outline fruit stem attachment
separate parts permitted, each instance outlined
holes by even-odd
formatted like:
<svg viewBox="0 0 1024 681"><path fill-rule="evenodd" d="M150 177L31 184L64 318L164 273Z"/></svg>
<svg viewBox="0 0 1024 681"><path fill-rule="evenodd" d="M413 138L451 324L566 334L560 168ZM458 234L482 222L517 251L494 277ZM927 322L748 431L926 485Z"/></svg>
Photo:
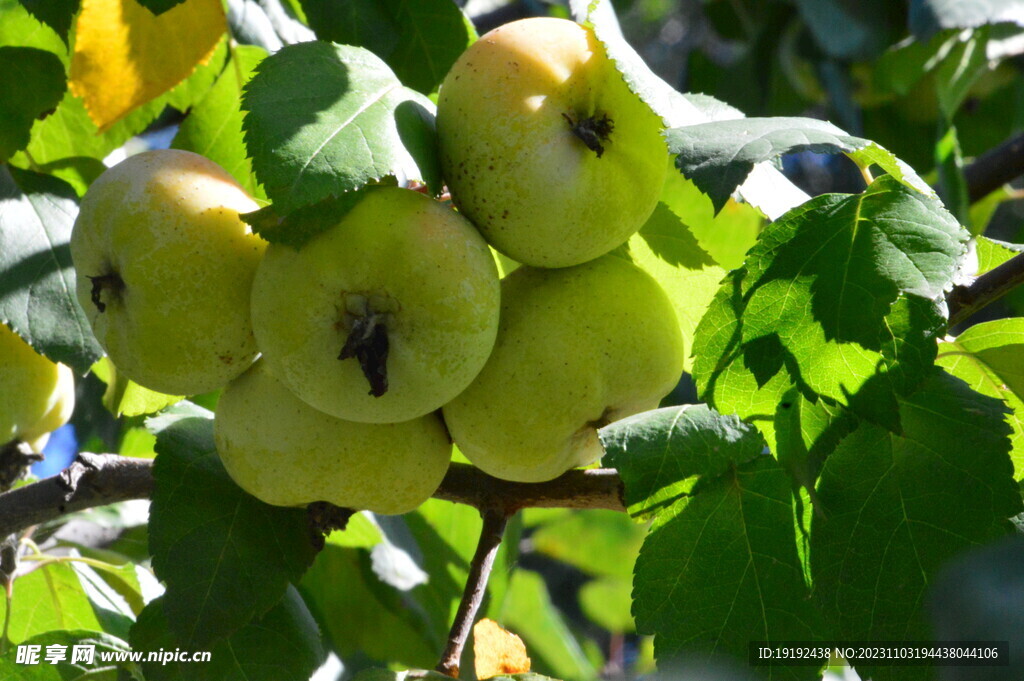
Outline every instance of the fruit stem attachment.
<svg viewBox="0 0 1024 681"><path fill-rule="evenodd" d="M487 508L481 511L483 522L480 539L471 563L466 586L452 626L449 634L448 641L439 663L435 670L453 678L458 678L460 670L460 660L477 614L484 597L497 552L502 541L509 516L503 508Z"/></svg>
<svg viewBox="0 0 1024 681"><path fill-rule="evenodd" d="M596 153L597 158L601 157L604 152L604 143L608 141L610 135L614 128L613 121L605 114L590 116L575 121L568 113L561 113L569 125L571 132L585 144L588 148Z"/></svg>
<svg viewBox="0 0 1024 681"><path fill-rule="evenodd" d="M92 283L91 294L91 300L101 314L105 311L107 305L101 301L101 292L106 289L118 296L125 286L123 279L115 272L102 275L88 277Z"/></svg>
<svg viewBox="0 0 1024 681"><path fill-rule="evenodd" d="M389 350L389 341L383 315L372 312L355 319L345 343L338 357L339 361L354 357L358 360L363 373L370 385L369 394L378 398L387 392L388 384L386 364Z"/></svg>

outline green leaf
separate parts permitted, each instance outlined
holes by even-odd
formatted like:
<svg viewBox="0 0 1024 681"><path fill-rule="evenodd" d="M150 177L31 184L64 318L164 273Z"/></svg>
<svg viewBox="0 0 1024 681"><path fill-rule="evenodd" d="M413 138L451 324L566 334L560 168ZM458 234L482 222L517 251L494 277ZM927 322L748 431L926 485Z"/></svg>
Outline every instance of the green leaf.
<svg viewBox="0 0 1024 681"><path fill-rule="evenodd" d="M55 178L3 165L0 169L0 273L0 322L6 322L35 349L53 360L67 364L83 375L101 353L84 312L79 306L75 292L75 278L70 252L69 239L78 208L76 195L69 185Z"/></svg>
<svg viewBox="0 0 1024 681"><path fill-rule="evenodd" d="M939 106L947 120L951 120L972 87L977 81L991 67L986 51L989 35L987 26L969 32L965 35L956 34L950 37L939 53L940 59L935 69L935 83Z"/></svg>
<svg viewBox="0 0 1024 681"><path fill-rule="evenodd" d="M500 624L520 637L524 642L535 669L540 673L549 675L559 679L592 679L597 677L598 671L586 657L577 639L558 610L553 605L543 578L537 573L523 569L516 569L512 574L508 595L501 609L494 617Z"/></svg>
<svg viewBox="0 0 1024 681"><path fill-rule="evenodd" d="M698 243L687 225L663 203L659 203L640 231L632 236L625 246L614 252L622 255L652 276L669 296L677 315L686 348L692 348L696 327L718 289L725 272ZM683 370L690 371L690 357L688 353Z"/></svg>
<svg viewBox="0 0 1024 681"><path fill-rule="evenodd" d="M289 587L280 602L260 618L207 648L211 659L200 662L143 662L141 666L148 681L307 681L323 660L324 654L317 625L294 587ZM143 610L131 633L132 648L138 651L174 651L183 645L170 626L165 612L171 597L167 596L153 601Z"/></svg>
<svg viewBox="0 0 1024 681"><path fill-rule="evenodd" d="M257 176L280 214L288 214L301 207L354 190L390 175L405 179L423 180L436 191L440 185L433 117L434 106L426 97L402 86L388 66L374 54L361 48L314 41L286 47L259 63L256 74L245 87L242 106L247 112L243 125L246 144Z"/></svg>
<svg viewBox="0 0 1024 681"><path fill-rule="evenodd" d="M375 187L369 187L344 194L337 198L331 197L303 207L283 216L277 212L276 204L267 206L250 213L240 214L241 219L251 226L253 232L269 242L284 244L295 248L299 248L316 236L338 224L345 215Z"/></svg>
<svg viewBox="0 0 1024 681"><path fill-rule="evenodd" d="M1014 257L1024 252L1024 245L999 241L981 236L976 239L976 247L978 259L978 268L976 274L980 275L991 270Z"/></svg>
<svg viewBox="0 0 1024 681"><path fill-rule="evenodd" d="M940 134L935 147L936 167L939 180L939 195L943 203L959 222L969 228L975 233L970 222L970 203L968 189L964 175L964 163L956 128L952 124L940 123ZM942 125L946 130L942 133Z"/></svg>
<svg viewBox="0 0 1024 681"><path fill-rule="evenodd" d="M280 600L289 582L297 581L316 555L304 509L272 507L243 492L228 476L214 450L212 413L184 402L147 422L147 427L158 437L149 530L154 572L167 585L166 615L182 646L200 647L224 638L266 612Z"/></svg>
<svg viewBox="0 0 1024 681"><path fill-rule="evenodd" d="M937 370L923 387L899 403L902 436L866 422L845 438L825 462L817 490L822 512L814 515L811 536L811 564L816 600L833 626L836 637L847 640L926 640L931 637L922 612L925 592L943 563L960 551L1007 533L1009 518L1022 510L1021 496L1013 477L1004 404L972 391L964 383ZM925 667L864 667L857 668L860 675L878 680L932 678Z"/></svg>
<svg viewBox="0 0 1024 681"><path fill-rule="evenodd" d="M730 272L698 327L695 335L693 376L701 396L710 406L724 413L732 413L755 425L769 443L775 440L774 422L777 406L795 383L785 350L776 336L768 336L746 344L742 344L743 283L747 273L742 269Z"/></svg>
<svg viewBox="0 0 1024 681"><path fill-rule="evenodd" d="M695 376L706 398L719 410L734 411L733 401L743 401L751 386L739 382L730 394L720 384L728 371L753 373L759 389L784 368L810 390L898 430L893 396L912 389L934 361L934 339L945 323L933 303L951 283L965 250L966 233L937 201L909 189L889 177L881 177L861 195L822 195L770 225L750 252L746 272L727 281L697 333Z"/></svg>
<svg viewBox="0 0 1024 681"><path fill-rule="evenodd" d="M0 159L6 159L16 151L24 149L29 141L29 133L35 120L54 109L60 101L66 88L64 68L60 60L51 52L33 48L0 46Z"/></svg>
<svg viewBox="0 0 1024 681"><path fill-rule="evenodd" d="M632 574L634 564L646 533L643 526L631 521L629 517L619 512L602 510L574 511L554 519L540 526L529 538L534 550L549 557L571 565L590 575L629 578Z"/></svg>
<svg viewBox="0 0 1024 681"><path fill-rule="evenodd" d="M699 247L708 253L716 263L726 270L739 268L743 263L746 253L756 242L758 236L766 222L764 216L750 204L729 200L720 212L716 213L711 200L692 183L679 173L673 172L668 174L661 201L681 220L697 240Z"/></svg>
<svg viewBox="0 0 1024 681"><path fill-rule="evenodd" d="M239 46L234 48L231 59L209 92L191 109L181 125L171 144L173 148L193 151L219 164L237 180L251 195L263 198L263 192L253 173L251 161L248 157L243 137L242 128L243 115L240 102L243 87L251 77L255 68L267 53L261 48L253 46Z"/></svg>
<svg viewBox="0 0 1024 681"><path fill-rule="evenodd" d="M37 19L48 26L61 37L65 44L69 44L69 34L74 18L79 8L80 0L19 0L25 9Z"/></svg>
<svg viewBox="0 0 1024 681"><path fill-rule="evenodd" d="M27 639L21 644L40 646L38 652L39 664L17 663L17 648L10 648L0 659L0 681L78 681L85 679L92 681L115 681L124 677L119 676L119 669L128 665L102 661L99 657L104 654L113 655L130 652L128 644L119 638L97 631L91 631L76 628L72 630L58 630L46 632ZM62 646L62 661L52 664L46 661L47 646ZM86 646L92 648L93 660L89 662L76 656L75 646Z"/></svg>
<svg viewBox="0 0 1024 681"><path fill-rule="evenodd" d="M805 488L815 500L814 488L822 466L826 458L858 422L851 413L822 398L810 400L797 389L793 387L778 405L775 420L775 454L780 463L797 483Z"/></svg>
<svg viewBox="0 0 1024 681"><path fill-rule="evenodd" d="M311 26L319 39L368 49L386 62L404 84L425 94L435 92L451 66L461 54L477 37L472 25L453 0L302 0L301 4Z"/></svg>
<svg viewBox="0 0 1024 681"><path fill-rule="evenodd" d="M771 160L785 154L809 151L816 153L845 153L862 166L876 164L901 183L930 197L935 193L910 167L874 142L849 135L831 123L814 119L794 117L774 117L724 120L670 129L666 134L670 152L678 155L676 163L679 170L711 198L717 211L721 210L730 196L747 178L757 163Z"/></svg>
<svg viewBox="0 0 1024 681"><path fill-rule="evenodd" d="M911 30L919 40L924 40L940 30L970 28L1002 22L1012 22L1024 26L1024 17L1019 0L972 0L968 3L961 0L911 0L909 12L909 25Z"/></svg>
<svg viewBox="0 0 1024 681"><path fill-rule="evenodd" d="M659 667L685 658L689 661L708 659L719 653L745 659L751 640L815 640L825 635L816 611L811 604L796 546L790 479L774 459L765 455L738 466L730 466L722 475L702 477L693 496L682 496L664 507L657 516L636 565L633 613L639 633L653 633ZM767 679L819 679L821 674L815 667L774 666L766 669Z"/></svg>
<svg viewBox="0 0 1024 681"><path fill-rule="evenodd" d="M148 389L132 381L119 372L108 358L104 357L91 367L91 372L108 386L102 397L103 405L116 417L124 415L130 417L155 413L181 400L185 396L171 396Z"/></svg>
<svg viewBox="0 0 1024 681"><path fill-rule="evenodd" d="M954 376L963 380L974 390L982 394L1002 400L1011 410L1005 417L1011 429L1011 458L1014 464L1016 480L1024 480L1024 318L1010 318L976 324L965 331L956 338L940 342L936 363Z"/></svg>
<svg viewBox="0 0 1024 681"><path fill-rule="evenodd" d="M100 622L73 568L66 563L50 563L18 577L14 581L8 637L11 642L17 644L45 632L61 629L85 629L98 631L102 629ZM5 605L1 610L7 616Z"/></svg>
<svg viewBox="0 0 1024 681"><path fill-rule="evenodd" d="M600 430L599 435L606 452L605 463L618 469L623 480L627 507L631 516L640 519L654 517L691 494L694 476L716 477L725 473L729 468L756 458L764 451L765 443L755 429L733 416L723 416L703 405L688 405L680 407L670 407L642 413L616 422Z"/></svg>
<svg viewBox="0 0 1024 681"><path fill-rule="evenodd" d="M69 62L68 48L65 41L55 29L44 23L34 13L30 13L27 4L18 0L0 0L0 15L3 19L0 23L0 46L9 46L32 47L51 52L58 56L66 66ZM48 5L56 7L54 0L34 0L30 4ZM56 0L61 3L66 0Z"/></svg>
<svg viewBox="0 0 1024 681"><path fill-rule="evenodd" d="M219 40L210 58L204 63L198 64L189 76L170 90L166 94L161 96L166 105L174 108L183 113L187 112L196 104L206 97L224 69L228 59L229 52L226 35Z"/></svg>
<svg viewBox="0 0 1024 681"><path fill-rule="evenodd" d="M620 634L635 632L635 624L631 615L632 593L631 580L619 577L606 577L590 581L580 587L579 600L582 611L589 619L609 632Z"/></svg>
<svg viewBox="0 0 1024 681"><path fill-rule="evenodd" d="M343 660L361 654L372 660L400 664L404 666L428 668L437 663L437 652L443 644L430 625L428 613L408 599L407 594L387 586L374 574L369 549L342 546L330 540L299 584L300 591L323 630L325 641ZM446 573L439 573L434 579L447 580Z"/></svg>

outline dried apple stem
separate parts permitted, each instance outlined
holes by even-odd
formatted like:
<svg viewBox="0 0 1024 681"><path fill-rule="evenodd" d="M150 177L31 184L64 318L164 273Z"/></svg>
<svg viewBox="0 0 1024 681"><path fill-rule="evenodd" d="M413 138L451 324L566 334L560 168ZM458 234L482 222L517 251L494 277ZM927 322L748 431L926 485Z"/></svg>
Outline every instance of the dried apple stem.
<svg viewBox="0 0 1024 681"><path fill-rule="evenodd" d="M435 670L450 677L458 678L462 654L484 596L496 555L502 541L509 516L503 508L482 510L483 523L480 539L471 564L466 586L449 635L447 645Z"/></svg>

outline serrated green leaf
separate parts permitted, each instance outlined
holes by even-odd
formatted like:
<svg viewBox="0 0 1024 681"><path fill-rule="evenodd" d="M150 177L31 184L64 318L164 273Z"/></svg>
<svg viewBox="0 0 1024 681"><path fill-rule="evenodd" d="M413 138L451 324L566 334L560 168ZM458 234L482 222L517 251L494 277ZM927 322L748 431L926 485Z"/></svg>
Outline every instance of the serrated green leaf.
<svg viewBox="0 0 1024 681"><path fill-rule="evenodd" d="M650 518L689 496L696 476L715 478L731 467L757 458L764 451L765 443L755 429L734 416L724 416L703 405L687 405L680 407L670 407L642 413L616 422L599 430L599 436L606 451L605 463L618 469L623 480L628 511L635 518Z"/></svg>
<svg viewBox="0 0 1024 681"><path fill-rule="evenodd" d="M167 587L166 615L182 646L200 647L222 639L264 614L280 600L289 582L297 581L316 555L305 510L270 506L245 493L230 479L217 456L213 440L212 413L184 402L147 422L147 426L157 437L157 456L153 471L154 481L149 526L149 535L154 571Z"/></svg>
<svg viewBox="0 0 1024 681"><path fill-rule="evenodd" d="M942 564L958 552L1008 532L1008 518L1023 510L1009 455L1009 428L1004 422L1005 406L999 401L971 391L965 383L936 370L926 384L899 404L902 436L865 422L845 438L825 462L817 489L822 511L813 517L811 537L811 563L816 599L840 639L900 641L931 638L922 611L925 592ZM857 671L878 681L932 678L927 667L861 667Z"/></svg>
<svg viewBox="0 0 1024 681"><path fill-rule="evenodd" d="M736 269L742 265L746 253L756 242L758 236L766 222L764 216L750 204L728 201L722 210L716 214L712 201L690 181L677 172L668 173L661 200L686 226L696 239L700 247L706 251L716 263L726 270Z"/></svg>
<svg viewBox="0 0 1024 681"><path fill-rule="evenodd" d="M698 393L707 404L723 413L734 414L755 425L769 443L775 441L774 421L777 405L796 382L788 368L786 352L776 336L766 336L743 346L741 316L744 308L742 286L747 270L741 269L729 273L695 332L693 376L698 386Z"/></svg>
<svg viewBox="0 0 1024 681"><path fill-rule="evenodd" d="M106 168L103 162L96 158L79 156L60 159L43 164L36 164L35 171L54 176L66 182L72 186L79 197L84 195L88 187Z"/></svg>
<svg viewBox="0 0 1024 681"><path fill-rule="evenodd" d="M255 171L279 214L288 214L301 207L351 191L390 175L424 181L435 191L441 186L433 119L434 105L424 96L401 85L389 67L373 53L361 48L314 41L288 46L260 63L256 74L245 87L243 98L245 142Z"/></svg>
<svg viewBox="0 0 1024 681"><path fill-rule="evenodd" d="M118 670L123 666L113 662L104 662L99 658L103 654L129 653L128 644L119 638L102 632L75 628L71 630L56 630L40 634L24 641L22 645L39 645L39 663L31 664L17 661L17 648L10 648L0 659L0 681L79 681L84 678L93 681L116 681L121 677ZM47 646L63 646L63 660L53 664L46 661ZM75 650L76 645L92 648L92 661L87 661L75 656L84 654Z"/></svg>
<svg viewBox="0 0 1024 681"><path fill-rule="evenodd" d="M999 265L1024 252L1024 245L1004 242L981 236L976 239L976 249L978 260L978 268L976 274L982 274L991 270Z"/></svg>
<svg viewBox="0 0 1024 681"><path fill-rule="evenodd" d="M777 458L797 484L803 486L814 497L814 488L823 463L839 442L858 423L851 413L821 398L810 400L796 388L792 388L778 404L774 423L775 429L775 443L774 452Z"/></svg>
<svg viewBox="0 0 1024 681"><path fill-rule="evenodd" d="M698 323L714 296L725 273L700 246L686 225L664 203L659 203L641 230L632 236L624 247L616 251L652 276L667 294L676 312L686 349L692 349L694 333ZM690 355L688 351L683 370L690 370Z"/></svg>
<svg viewBox="0 0 1024 681"><path fill-rule="evenodd" d="M909 12L909 25L911 30L919 40L924 40L939 30L970 28L1002 22L1013 22L1024 26L1024 16L1019 0L974 0L965 3L961 0L911 0Z"/></svg>
<svg viewBox="0 0 1024 681"><path fill-rule="evenodd" d="M901 183L930 197L935 195L933 190L906 164L874 142L851 136L829 122L800 117L774 117L725 120L673 128L665 133L670 152L677 155L676 162L677 168L712 199L716 212L722 209L729 197L747 178L756 164L771 160L785 154L809 151L816 153L846 153L862 165L876 164Z"/></svg>
<svg viewBox="0 0 1024 681"><path fill-rule="evenodd" d="M543 578L537 573L523 569L516 569L512 574L507 597L501 609L494 617L501 625L516 634L524 641L534 669L559 679L590 679L598 676L598 671L586 657L577 639L558 610L553 605Z"/></svg>
<svg viewBox="0 0 1024 681"><path fill-rule="evenodd" d="M324 654L317 625L295 588L289 586L280 602L258 619L237 630L230 636L208 647L210 661L194 662L142 662L147 681L307 681L323 660ZM132 648L138 651L174 651L183 645L169 625L166 609L168 596L153 601L143 610L131 633Z"/></svg>
<svg viewBox="0 0 1024 681"><path fill-rule="evenodd" d="M572 512L543 524L532 533L529 539L534 551L573 566L589 575L627 578L632 575L633 566L646 532L644 527L630 520L628 516L617 511L587 510Z"/></svg>
<svg viewBox="0 0 1024 681"><path fill-rule="evenodd" d="M1005 416L1011 428L1011 458L1014 464L1016 480L1024 480L1024 318L1010 318L976 324L955 338L940 342L936 363L954 376L963 380L975 391L1004 401L1012 411Z"/></svg>
<svg viewBox="0 0 1024 681"><path fill-rule="evenodd" d="M108 357L104 357L91 367L91 372L107 386L102 398L103 405L116 417L124 415L130 417L155 413L183 399L185 396L172 396L157 392L139 385L118 372Z"/></svg>
<svg viewBox="0 0 1024 681"><path fill-rule="evenodd" d="M704 397L720 410L735 412L755 387L760 390L785 369L803 386L898 431L894 395L911 391L934 360L935 338L945 323L933 301L950 285L965 251L966 233L938 203L886 176L875 181L862 195L822 195L772 224L749 254L745 271L727 280L697 332L695 375ZM790 387L782 382L760 407ZM744 371L754 375L755 382L741 378Z"/></svg>
<svg viewBox="0 0 1024 681"><path fill-rule="evenodd" d="M0 321L6 322L35 349L53 360L67 364L80 374L84 374L101 353L84 312L79 305L75 293L75 277L70 253L69 238L78 209L76 193L69 185L55 178L3 165L0 169L0 272Z"/></svg>
<svg viewBox="0 0 1024 681"><path fill-rule="evenodd" d="M296 248L300 248L313 238L338 224L341 220L373 187L344 194L339 197L331 197L306 206L301 207L286 215L279 215L275 203L252 212L240 215L241 219L250 225L253 232L268 242L283 244Z"/></svg>
<svg viewBox="0 0 1024 681"><path fill-rule="evenodd" d="M0 46L9 46L32 47L51 52L58 56L66 66L70 62L66 43L56 30L31 13L26 4L17 0L0 0L0 16L4 17L0 24ZM51 0L33 0L32 4L57 5Z"/></svg>
<svg viewBox="0 0 1024 681"><path fill-rule="evenodd" d="M633 613L639 633L653 633L659 667L684 658L690 661L706 659L717 653L745 659L751 640L815 640L825 635L816 610L812 607L796 547L790 479L774 459L763 455L738 466L730 466L723 474L701 480L699 491L691 497L681 497L660 511L639 556L635 573ZM763 669L766 679L819 679L821 673L813 667L774 666Z"/></svg>
<svg viewBox="0 0 1024 681"><path fill-rule="evenodd" d="M100 631L102 626L72 567L66 563L49 563L16 578L14 582L8 636L11 642L17 644L42 633L63 629L83 629ZM6 618L6 605L0 610Z"/></svg>
<svg viewBox="0 0 1024 681"><path fill-rule="evenodd" d="M318 39L366 48L385 61L404 84L425 94L435 92L451 66L461 54L477 38L472 25L453 0L302 0L301 5Z"/></svg>
<svg viewBox="0 0 1024 681"><path fill-rule="evenodd" d="M60 101L66 88L64 68L60 60L51 52L33 48L2 46L0 50L0 159L8 159L14 152L24 149L29 141L29 133L35 120L54 109Z"/></svg>
<svg viewBox="0 0 1024 681"><path fill-rule="evenodd" d="M38 20L51 28L65 43L69 45L69 34L75 14L79 11L80 0L20 0L23 7Z"/></svg>
<svg viewBox="0 0 1024 681"><path fill-rule="evenodd" d="M950 46L935 68L935 83L939 106L947 120L951 120L972 87L981 75L991 67L986 51L989 34L988 27L982 27L962 35L955 35L950 38Z"/></svg>
<svg viewBox="0 0 1024 681"><path fill-rule="evenodd" d="M219 164L228 172L253 196L265 198L252 170L252 163L247 154L242 131L243 116L240 99L243 88L250 78L257 65L268 54L262 48L251 46L238 46L233 49L231 58L211 89L189 112L179 128L171 144L172 148L188 150L202 155Z"/></svg>

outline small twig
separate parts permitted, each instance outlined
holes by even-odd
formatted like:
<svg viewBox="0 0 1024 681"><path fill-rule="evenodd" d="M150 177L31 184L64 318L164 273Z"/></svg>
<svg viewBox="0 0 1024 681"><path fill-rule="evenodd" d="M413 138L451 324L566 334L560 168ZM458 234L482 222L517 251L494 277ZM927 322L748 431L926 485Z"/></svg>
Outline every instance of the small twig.
<svg viewBox="0 0 1024 681"><path fill-rule="evenodd" d="M1024 173L1024 132L1008 140L978 157L964 169L964 176L968 189L969 201L973 203L983 198L990 193Z"/></svg>
<svg viewBox="0 0 1024 681"><path fill-rule="evenodd" d="M479 542L471 563L466 586L449 635L447 644L435 671L458 679L462 654L486 591L487 584L497 552L501 544L509 515L504 508L489 508L482 511L483 523Z"/></svg>
<svg viewBox="0 0 1024 681"><path fill-rule="evenodd" d="M995 268L981 275L969 285L955 287L947 297L949 312L949 326L952 327L966 320L977 311L1002 297L1024 282L1024 253L1013 257Z"/></svg>

